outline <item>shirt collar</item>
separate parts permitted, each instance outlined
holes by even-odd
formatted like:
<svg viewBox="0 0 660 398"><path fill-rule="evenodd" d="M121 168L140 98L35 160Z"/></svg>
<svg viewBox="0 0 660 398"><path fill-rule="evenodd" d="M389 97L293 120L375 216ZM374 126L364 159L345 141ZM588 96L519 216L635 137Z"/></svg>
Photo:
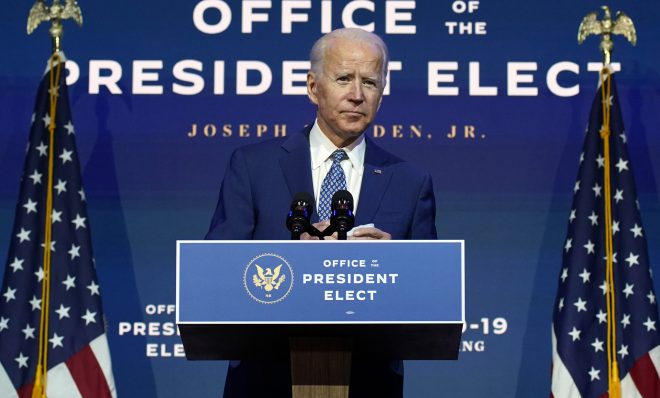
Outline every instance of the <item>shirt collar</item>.
<svg viewBox="0 0 660 398"><path fill-rule="evenodd" d="M331 155L334 151L338 149L322 131L316 120L310 132L309 141L310 139L310 149L312 170L316 169L322 165ZM346 152L349 160L353 169L360 170L363 168L366 143L363 132L354 142L343 148Z"/></svg>

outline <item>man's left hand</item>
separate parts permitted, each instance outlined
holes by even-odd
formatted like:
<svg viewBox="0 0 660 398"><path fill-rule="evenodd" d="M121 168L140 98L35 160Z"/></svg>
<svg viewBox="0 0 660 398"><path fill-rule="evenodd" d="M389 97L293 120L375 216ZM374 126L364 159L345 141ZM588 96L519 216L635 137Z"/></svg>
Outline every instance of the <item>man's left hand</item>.
<svg viewBox="0 0 660 398"><path fill-rule="evenodd" d="M374 227L365 227L363 228L359 228L353 231L352 236L347 238L353 240L391 240L391 234Z"/></svg>

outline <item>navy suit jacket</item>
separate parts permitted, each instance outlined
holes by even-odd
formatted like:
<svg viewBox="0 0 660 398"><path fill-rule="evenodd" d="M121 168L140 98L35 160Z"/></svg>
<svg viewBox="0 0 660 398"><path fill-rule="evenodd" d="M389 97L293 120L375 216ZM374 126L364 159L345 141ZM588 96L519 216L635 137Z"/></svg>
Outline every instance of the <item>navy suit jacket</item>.
<svg viewBox="0 0 660 398"><path fill-rule="evenodd" d="M310 126L299 133L286 138L272 140L239 148L233 154L221 187L219 200L206 239L223 240L289 240L290 236L285 221L292 199L297 192L313 193L309 139ZM355 225L373 224L378 228L391 234L393 239L436 239L435 202L430 174L380 148L366 137L366 146L363 177L356 216ZM267 361L235 361L230 364L225 385L224 398L291 398L290 362L288 358L275 358ZM353 355L351 369L350 398L374 397L383 398L401 398L403 389L403 369L401 361L387 361L364 358ZM315 208L311 222L318 222L318 216Z"/></svg>
<svg viewBox="0 0 660 398"><path fill-rule="evenodd" d="M290 239L290 233L285 226L285 218L295 194L301 192L313 193L309 139L310 126L299 133L284 139L277 139L239 148L233 154L223 181L216 210L206 239L223 240L255 239L259 240ZM371 140L367 136L363 177L356 216L355 225L373 224L378 228L391 234L393 239L436 239L435 203L431 178L428 173L380 148ZM315 208L311 221L319 221Z"/></svg>

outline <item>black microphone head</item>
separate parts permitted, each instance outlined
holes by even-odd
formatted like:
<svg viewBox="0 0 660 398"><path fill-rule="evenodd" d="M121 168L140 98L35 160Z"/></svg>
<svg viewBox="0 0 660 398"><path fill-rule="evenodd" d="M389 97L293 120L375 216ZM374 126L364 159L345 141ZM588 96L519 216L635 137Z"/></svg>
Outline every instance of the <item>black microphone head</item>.
<svg viewBox="0 0 660 398"><path fill-rule="evenodd" d="M345 209L349 210L351 213L353 210L354 204L352 195L349 191L345 190L337 190L333 196L331 202L331 207L333 210L340 206Z"/></svg>
<svg viewBox="0 0 660 398"><path fill-rule="evenodd" d="M345 233L354 227L354 219L353 208L354 206L352 194L346 190L339 190L333 195L331 203L331 210L330 223L340 234L340 239L345 239Z"/></svg>
<svg viewBox="0 0 660 398"><path fill-rule="evenodd" d="M314 206L314 200L312 196L305 192L298 192L294 197L291 203L291 207L286 219L286 225L289 230L299 235L301 233L307 230L310 224L310 220Z"/></svg>
<svg viewBox="0 0 660 398"><path fill-rule="evenodd" d="M307 212L310 216L314 207L314 199L309 193L305 192L299 192L295 194L292 200L291 207L292 211L296 206L303 206Z"/></svg>

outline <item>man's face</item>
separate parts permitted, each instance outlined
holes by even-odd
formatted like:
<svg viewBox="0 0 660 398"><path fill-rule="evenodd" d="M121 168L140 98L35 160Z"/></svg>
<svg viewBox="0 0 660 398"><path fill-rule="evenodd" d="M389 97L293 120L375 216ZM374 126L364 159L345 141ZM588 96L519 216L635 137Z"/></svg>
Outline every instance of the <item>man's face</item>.
<svg viewBox="0 0 660 398"><path fill-rule="evenodd" d="M336 146L341 147L349 144L362 134L374 118L381 101L384 84L381 77L381 54L376 46L366 43L353 41L346 39L336 39L327 47L320 75L310 72L307 78L308 97L318 106L317 118L319 126L323 132Z"/></svg>

